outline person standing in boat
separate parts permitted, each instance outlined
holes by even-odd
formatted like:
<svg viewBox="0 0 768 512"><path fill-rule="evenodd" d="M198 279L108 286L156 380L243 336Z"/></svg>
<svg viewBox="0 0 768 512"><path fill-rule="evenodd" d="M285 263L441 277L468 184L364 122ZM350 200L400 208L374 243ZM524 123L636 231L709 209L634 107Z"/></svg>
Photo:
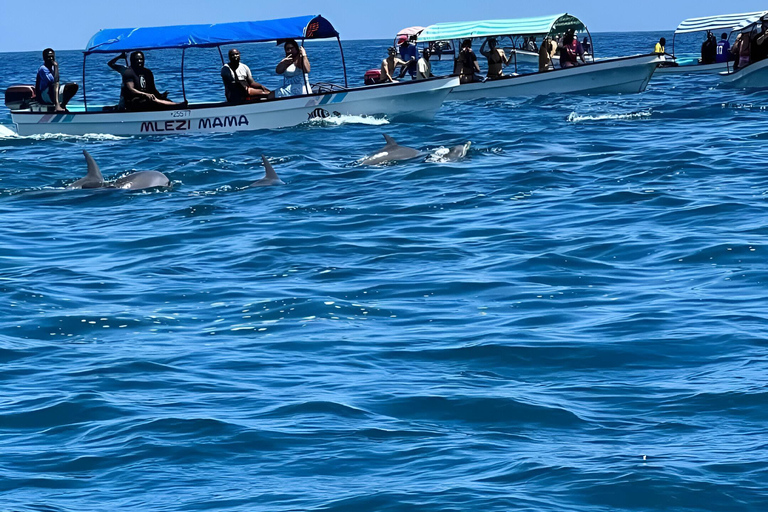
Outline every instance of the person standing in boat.
<svg viewBox="0 0 768 512"><path fill-rule="evenodd" d="M309 83L308 74L311 69L309 61L304 46L300 47L294 39L287 39L284 44L285 57L276 67L276 73L283 76L283 86L274 91L277 98L311 94L308 84Z"/></svg>
<svg viewBox="0 0 768 512"><path fill-rule="evenodd" d="M59 73L59 66L56 60L54 49L48 48L42 52L44 63L38 70L36 78L35 89L35 93L38 103L46 105L53 105L56 112L65 112L67 104L78 91L78 85L74 83L68 83L60 86Z"/></svg>
<svg viewBox="0 0 768 512"><path fill-rule="evenodd" d="M487 74L488 78L493 79L499 78L503 76L503 67L509 64L511 58L506 55L503 49L497 47L497 42L496 38L490 37L485 40L480 49L480 53L487 58L488 64L488 70Z"/></svg>
<svg viewBox="0 0 768 512"><path fill-rule="evenodd" d="M751 41L751 63L755 63L768 58L768 18L764 18L762 21L760 30L756 32Z"/></svg>
<svg viewBox="0 0 768 512"><path fill-rule="evenodd" d="M717 43L716 58L716 63L724 63L730 60L730 50L731 46L728 40L728 34L724 32L721 36L721 40Z"/></svg>
<svg viewBox="0 0 768 512"><path fill-rule="evenodd" d="M403 36L403 39L400 45L399 51L401 59L406 63L406 66L402 68L399 78L403 78L405 76L406 72L410 74L412 79L416 79L418 56L418 50L415 44L412 44L407 37Z"/></svg>
<svg viewBox="0 0 768 512"><path fill-rule="evenodd" d="M121 95L119 109L131 111L151 111L171 109L182 106L186 106L187 102L177 103L167 99L168 92L160 93L157 89L152 71L145 67L145 57L142 51L135 51L130 56L130 67L117 64L118 59L128 60L127 54L123 52L108 63L110 68L120 73L122 78Z"/></svg>
<svg viewBox="0 0 768 512"><path fill-rule="evenodd" d="M543 41L539 51L539 72L544 72L554 70L553 60L558 50L558 44L551 36L547 36Z"/></svg>
<svg viewBox="0 0 768 512"><path fill-rule="evenodd" d="M258 83L253 79L250 68L241 62L241 55L238 49L232 49L228 51L229 62L222 67L221 72L222 79L225 87L225 94L228 102L233 103L241 103L249 101L269 98L274 97L269 89Z"/></svg>
<svg viewBox="0 0 768 512"><path fill-rule="evenodd" d="M564 37L562 46L560 48L560 66L562 69L578 66L578 57L576 49L573 43L575 39L574 35L571 33L567 33Z"/></svg>
<svg viewBox="0 0 768 512"><path fill-rule="evenodd" d="M701 50L701 64L711 64L716 62L717 58L717 42L716 38L712 32L708 30L707 35L707 39L702 43Z"/></svg>
<svg viewBox="0 0 768 512"><path fill-rule="evenodd" d="M751 44L749 34L740 33L731 49L731 53L735 55L736 59L734 66L734 71L744 67L750 64Z"/></svg>
<svg viewBox="0 0 768 512"><path fill-rule="evenodd" d="M536 41L536 37L532 35L529 39L527 44L525 50L532 52L538 52L538 47Z"/></svg>
<svg viewBox="0 0 768 512"><path fill-rule="evenodd" d="M454 69L454 74L458 74L460 78L460 83L469 83L478 81L482 81L482 77L479 75L480 69L476 56L472 49L472 43L471 39L466 39L462 42L460 52L456 59Z"/></svg>

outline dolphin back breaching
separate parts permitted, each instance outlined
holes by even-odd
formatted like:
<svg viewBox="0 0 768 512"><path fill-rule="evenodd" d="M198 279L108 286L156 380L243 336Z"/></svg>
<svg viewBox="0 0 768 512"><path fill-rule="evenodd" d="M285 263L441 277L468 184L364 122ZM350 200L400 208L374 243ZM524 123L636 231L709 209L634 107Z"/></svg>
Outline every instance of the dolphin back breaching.
<svg viewBox="0 0 768 512"><path fill-rule="evenodd" d="M158 188L167 188L171 186L169 178L164 174L158 171L139 171L117 179L113 181L105 181L98 165L91 155L85 150L82 151L87 163L87 172L86 176L67 186L66 189L120 189L137 191Z"/></svg>

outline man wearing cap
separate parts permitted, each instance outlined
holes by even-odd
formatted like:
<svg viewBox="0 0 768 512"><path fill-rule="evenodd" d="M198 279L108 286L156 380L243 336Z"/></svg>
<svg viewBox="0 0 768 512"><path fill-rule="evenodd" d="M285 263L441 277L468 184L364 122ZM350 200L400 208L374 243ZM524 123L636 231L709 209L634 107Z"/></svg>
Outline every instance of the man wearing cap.
<svg viewBox="0 0 768 512"><path fill-rule="evenodd" d="M405 76L406 72L410 74L412 79L416 78L418 55L418 50L415 44L411 44L407 36L402 36L398 39L400 58L407 64L402 69L399 77L402 78Z"/></svg>

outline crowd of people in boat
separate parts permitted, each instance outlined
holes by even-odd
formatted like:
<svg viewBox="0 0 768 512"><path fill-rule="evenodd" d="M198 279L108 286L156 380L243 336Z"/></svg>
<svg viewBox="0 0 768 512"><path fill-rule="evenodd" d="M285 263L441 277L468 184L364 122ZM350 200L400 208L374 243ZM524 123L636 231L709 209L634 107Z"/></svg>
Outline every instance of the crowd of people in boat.
<svg viewBox="0 0 768 512"><path fill-rule="evenodd" d="M729 40L729 33L722 33L719 41L711 31L707 31L706 37L701 46L701 55L699 59L699 64L711 64L733 62L734 71L749 65L768 58L768 18L762 20L760 28L752 33L745 32L739 33L732 46ZM663 55L666 51L666 38L661 38L655 45L654 52Z"/></svg>
<svg viewBox="0 0 768 512"><path fill-rule="evenodd" d="M403 38L398 43L399 48L389 47L387 57L382 60L380 71L370 70L366 75L366 84L393 82L403 78L408 74L413 80L420 80L432 77L432 65L430 59L435 54L438 43L431 43L422 52L420 57L414 38ZM539 48L535 36L525 37L519 47L513 49L513 51L521 50L538 54L540 72L555 70L558 56L560 68L568 68L588 63L585 56L591 54L591 44L588 37L584 37L583 42L577 38L574 30L570 30L556 38L547 36ZM464 39L454 60L453 75L460 77L461 84L503 78L504 68L512 62L515 56L499 46L497 37L489 37L481 44L479 52L487 61L487 74L482 76L477 55L473 52L471 39Z"/></svg>
<svg viewBox="0 0 768 512"><path fill-rule="evenodd" d="M224 85L226 100L231 103L239 103L307 94L311 93L308 77L311 68L305 48L292 39L284 41L285 57L277 64L275 72L283 77L283 86L272 91L254 80L250 68L242 62L239 50L232 48L228 53L229 61L221 67L221 77ZM125 51L109 61L107 66L120 74L122 79L120 98L117 110L138 112L174 109L188 105L186 101L174 102L168 98L168 92L158 92L153 72L145 66L145 54L140 51L135 51L128 55ZM43 64L38 70L35 86L35 96L38 103L53 106L55 112L66 112L66 106L79 90L76 83L60 84L59 69L54 50L49 48L43 51Z"/></svg>
<svg viewBox="0 0 768 512"><path fill-rule="evenodd" d="M227 101L235 104L253 101L302 95L311 93L308 76L311 68L305 48L292 39L284 41L285 57L277 64L275 72L283 78L283 86L273 91L255 81L249 67L241 62L240 50L232 49L228 53L229 61L220 68ZM173 109L184 106L187 102L174 102L168 98L168 92L158 92L152 71L145 66L145 57L142 51L135 51L129 55L124 52L108 62L109 67L120 74L122 79L120 100L117 109L121 111L147 111ZM423 80L433 77L430 59L435 53L442 54L444 47L441 43L430 43L420 54L414 37L404 37L398 41L399 48L391 47L379 70L366 73L365 84L394 82L408 74L414 80ZM702 44L700 63L705 64L733 61L735 70L768 58L768 18L762 20L760 29L751 33L740 33L732 46L728 40L728 34L723 33L719 42L710 31ZM534 36L525 38L517 50L538 53L538 71L543 72L554 70L559 55L559 68L568 68L588 63L584 56L591 54L591 44L587 36L581 42L571 28L559 37L546 36L539 47ZM496 37L488 37L478 50L487 61L487 74L483 76L470 39L464 39L455 58L453 74L460 77L461 84L503 78L505 69L515 57L499 45ZM43 51L43 64L38 70L35 85L35 95L38 103L54 107L55 112L64 112L68 103L79 90L76 83L61 84L54 49L48 48ZM666 39L662 37L655 47L655 53L665 54Z"/></svg>

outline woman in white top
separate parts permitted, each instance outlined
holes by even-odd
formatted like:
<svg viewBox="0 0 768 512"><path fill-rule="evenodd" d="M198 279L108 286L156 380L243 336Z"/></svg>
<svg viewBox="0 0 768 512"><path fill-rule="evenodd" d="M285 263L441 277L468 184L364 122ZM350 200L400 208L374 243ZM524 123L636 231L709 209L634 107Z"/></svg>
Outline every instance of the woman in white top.
<svg viewBox="0 0 768 512"><path fill-rule="evenodd" d="M306 94L311 94L308 84L308 74L310 71L310 65L304 47L299 47L298 43L292 39L285 41L284 48L286 56L277 66L276 71L277 74L283 75L283 86L275 91L275 96L279 98L284 97Z"/></svg>

